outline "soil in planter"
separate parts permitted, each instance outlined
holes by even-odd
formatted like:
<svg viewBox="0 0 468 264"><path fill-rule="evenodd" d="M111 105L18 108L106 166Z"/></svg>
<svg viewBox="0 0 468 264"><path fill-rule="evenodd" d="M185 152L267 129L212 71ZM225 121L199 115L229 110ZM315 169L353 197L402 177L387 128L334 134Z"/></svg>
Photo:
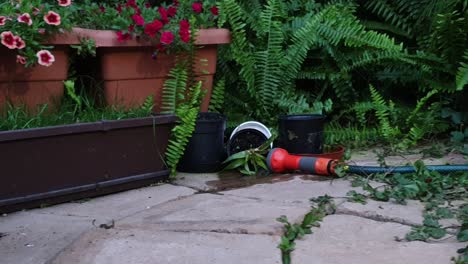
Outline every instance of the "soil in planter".
<svg viewBox="0 0 468 264"><path fill-rule="evenodd" d="M239 152L261 146L268 138L262 133L254 129L245 129L236 133L231 139L228 144L228 155L232 155Z"/></svg>

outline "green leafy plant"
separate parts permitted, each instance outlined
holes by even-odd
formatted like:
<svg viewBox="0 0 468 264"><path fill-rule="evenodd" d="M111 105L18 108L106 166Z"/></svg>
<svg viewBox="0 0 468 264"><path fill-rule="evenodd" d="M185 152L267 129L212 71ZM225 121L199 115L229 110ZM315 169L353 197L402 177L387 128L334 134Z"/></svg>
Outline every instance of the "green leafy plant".
<svg viewBox="0 0 468 264"><path fill-rule="evenodd" d="M310 212L306 214L300 224L296 223L293 224L289 222L288 218L286 216L282 216L276 219L279 222L284 224L284 233L281 237L281 241L278 247L281 251L282 255L282 264L291 264L291 257L290 253L295 250L295 240L303 237L308 234L312 234L312 227L319 227L321 222L325 216L329 215L334 213L336 208L330 196L326 195L325 196L321 196L311 200L312 202L317 203L317 206L312 206Z"/></svg>
<svg viewBox="0 0 468 264"><path fill-rule="evenodd" d="M222 54L225 61L219 67L226 72L227 92L226 99L235 111L267 123L273 123L276 119L276 115L282 113L301 113L316 112L318 103L322 102L323 109L329 108L331 101L323 100L323 89L316 93L309 90L301 89L294 83L301 78L330 81L322 87L333 87L337 93L350 91L350 72L355 69L387 59L403 59L402 46L395 43L394 40L385 35L365 29L354 14L355 8L352 4L332 3L323 5L313 4L297 5L295 9L290 5L276 0L258 1L251 5L245 1L223 0L220 5L222 12L220 23L229 25L234 39L228 50ZM309 55L318 56L318 66L308 65ZM236 72L239 72L241 79L237 78ZM339 52L348 49L352 52Z"/></svg>
<svg viewBox="0 0 468 264"><path fill-rule="evenodd" d="M265 156L270 149L271 144L276 137L276 135L273 135L266 141L260 146L256 148L243 151L236 153L228 157L223 163L228 165L223 170L229 170L236 169L240 172L245 175L256 175L261 169L268 170Z"/></svg>
<svg viewBox="0 0 468 264"><path fill-rule="evenodd" d="M179 124L174 127L172 131L172 135L165 154L166 158L166 164L171 171L173 177L176 173L176 168L195 129L195 126L202 98L204 93L201 88L202 81L195 82L194 71L194 65L196 58L194 49L192 49L187 60L183 60L183 58L179 58L177 64L170 72L166 81L165 81L162 93L162 113L171 114L176 114L179 119Z"/></svg>

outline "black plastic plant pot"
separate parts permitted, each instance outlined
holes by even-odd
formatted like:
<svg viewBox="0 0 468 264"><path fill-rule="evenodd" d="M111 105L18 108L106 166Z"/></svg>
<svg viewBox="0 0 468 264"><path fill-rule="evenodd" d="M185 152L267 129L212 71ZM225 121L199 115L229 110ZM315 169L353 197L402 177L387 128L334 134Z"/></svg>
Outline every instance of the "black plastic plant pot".
<svg viewBox="0 0 468 264"><path fill-rule="evenodd" d="M177 168L180 172L203 173L220 171L222 163L226 157L224 146L224 132L226 128L226 116L216 113L203 112L198 114L195 130L186 148L184 155L181 159Z"/></svg>
<svg viewBox="0 0 468 264"><path fill-rule="evenodd" d="M296 154L319 154L323 152L323 129L325 120L325 116L317 114L302 114L298 115L285 115L279 116L279 128L278 147L286 149L289 153Z"/></svg>

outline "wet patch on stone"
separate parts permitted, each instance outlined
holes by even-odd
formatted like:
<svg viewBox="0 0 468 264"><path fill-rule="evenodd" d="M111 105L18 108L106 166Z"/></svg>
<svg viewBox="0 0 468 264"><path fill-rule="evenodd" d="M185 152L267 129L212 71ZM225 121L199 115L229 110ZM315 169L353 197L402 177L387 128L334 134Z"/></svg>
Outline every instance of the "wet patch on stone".
<svg viewBox="0 0 468 264"><path fill-rule="evenodd" d="M318 181L326 181L334 179L333 177L327 177L315 175L294 174L274 174L262 173L258 175L250 176L244 176L238 172L228 171L219 173L219 180L206 181L206 184L211 187L217 191L221 191L234 189L247 187L259 184L271 184L279 182L284 182L292 180L297 177L303 180Z"/></svg>

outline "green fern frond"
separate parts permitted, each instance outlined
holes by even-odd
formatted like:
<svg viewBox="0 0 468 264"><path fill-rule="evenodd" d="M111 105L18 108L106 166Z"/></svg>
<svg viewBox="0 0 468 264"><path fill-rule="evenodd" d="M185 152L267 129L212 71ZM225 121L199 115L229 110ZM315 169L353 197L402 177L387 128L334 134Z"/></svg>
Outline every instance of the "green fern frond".
<svg viewBox="0 0 468 264"><path fill-rule="evenodd" d="M146 113L151 114L155 105L154 104L154 95L149 95L145 100L143 104L140 108L144 113Z"/></svg>
<svg viewBox="0 0 468 264"><path fill-rule="evenodd" d="M172 135L167 147L165 155L166 159L166 163L171 172L172 176L176 174L176 169L181 157L183 156L186 147L195 129L196 121L199 111L198 107L192 107L185 105L179 108L178 107L176 114L179 118L179 124L172 129Z"/></svg>
<svg viewBox="0 0 468 264"><path fill-rule="evenodd" d="M182 63L178 63L170 72L168 75L168 79L164 82L162 93L162 98L161 113L168 114L175 113L177 108L177 104L179 100L183 99L184 93L187 86L188 78L188 74L185 65Z"/></svg>
<svg viewBox="0 0 468 264"><path fill-rule="evenodd" d="M218 81L217 80L216 86L215 84L212 91L209 109L210 112L220 112L222 109L224 104L225 92L225 81L226 80L222 79Z"/></svg>
<svg viewBox="0 0 468 264"><path fill-rule="evenodd" d="M410 114L406 120L406 124L409 125L413 122L415 117L428 100L434 95L438 93L438 90L434 89L432 90L430 90L424 97L417 101L416 107L414 109Z"/></svg>
<svg viewBox="0 0 468 264"><path fill-rule="evenodd" d="M389 108L383 98L371 84L369 87L372 101L375 106L375 114L379 122L379 129L381 133L386 140L390 141L400 133L398 127L394 127L390 124L389 117L390 113Z"/></svg>
<svg viewBox="0 0 468 264"><path fill-rule="evenodd" d="M456 89L459 91L463 90L466 84L467 86L468 82L468 63L462 62L460 62L460 66L458 69L456 77ZM466 51L465 49L464 57L463 57L466 62L468 62L468 48Z"/></svg>

